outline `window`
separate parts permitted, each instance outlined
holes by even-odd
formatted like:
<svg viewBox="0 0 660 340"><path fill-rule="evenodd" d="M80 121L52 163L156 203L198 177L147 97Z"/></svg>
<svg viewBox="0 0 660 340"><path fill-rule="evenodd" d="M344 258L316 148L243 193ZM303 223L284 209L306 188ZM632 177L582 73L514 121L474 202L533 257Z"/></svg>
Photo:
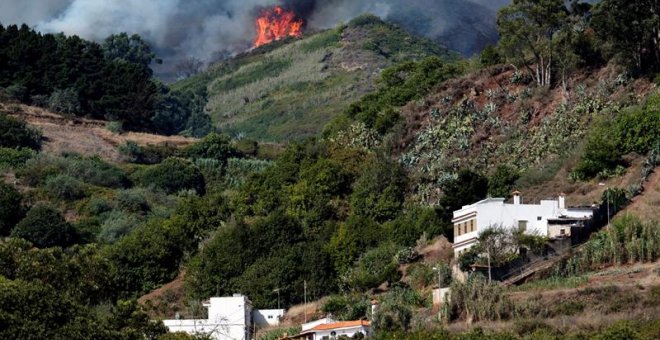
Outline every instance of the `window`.
<svg viewBox="0 0 660 340"><path fill-rule="evenodd" d="M458 228L456 224L454 227L454 235L457 236L459 235L458 230Z"/></svg>
<svg viewBox="0 0 660 340"><path fill-rule="evenodd" d="M470 222L470 231L473 232L475 231L475 222L476 221L472 220Z"/></svg>
<svg viewBox="0 0 660 340"><path fill-rule="evenodd" d="M541 221L542 220L542 216L538 216L537 219L537 221Z"/></svg>
<svg viewBox="0 0 660 340"><path fill-rule="evenodd" d="M566 234L565 231L566 230L562 228L560 231L560 235L563 236Z"/></svg>
<svg viewBox="0 0 660 340"><path fill-rule="evenodd" d="M268 315L268 319L272 319L274 317L272 315Z"/></svg>
<svg viewBox="0 0 660 340"><path fill-rule="evenodd" d="M519 231L523 232L527 230L527 221L521 220L523 221L518 221L518 227Z"/></svg>

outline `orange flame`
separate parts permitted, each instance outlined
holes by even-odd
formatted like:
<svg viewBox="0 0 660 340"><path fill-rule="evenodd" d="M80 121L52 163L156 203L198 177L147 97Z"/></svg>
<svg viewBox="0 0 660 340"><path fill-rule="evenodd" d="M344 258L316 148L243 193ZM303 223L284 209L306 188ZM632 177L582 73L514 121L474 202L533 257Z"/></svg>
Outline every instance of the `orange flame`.
<svg viewBox="0 0 660 340"><path fill-rule="evenodd" d="M303 20L298 18L294 12L285 10L281 7L277 6L271 9L263 11L260 17L258 17L256 21L257 31L257 37L254 44L257 47L285 38L289 36L296 37L300 37L302 34Z"/></svg>

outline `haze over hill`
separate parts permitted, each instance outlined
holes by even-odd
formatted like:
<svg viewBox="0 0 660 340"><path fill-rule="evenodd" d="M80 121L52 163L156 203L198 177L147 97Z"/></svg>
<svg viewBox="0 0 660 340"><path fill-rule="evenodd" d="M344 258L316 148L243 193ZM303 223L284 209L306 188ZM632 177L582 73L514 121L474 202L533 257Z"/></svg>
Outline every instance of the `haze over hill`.
<svg viewBox="0 0 660 340"><path fill-rule="evenodd" d="M560 0L518 0L498 11L499 41L468 60L430 39L416 37L399 25L366 14L325 30L314 18L332 3L349 14L367 4L395 8L399 1L271 1L282 6L259 10L260 39L245 38L248 49L171 85L157 80L151 67L156 57L148 43L138 35L116 34L100 43L62 34L43 34L25 25L0 26L0 339L115 339L200 340L198 334L172 333L182 324L211 326L214 337L225 340L223 330L234 326L203 312L203 300L241 292L255 309L289 308L282 328L263 328L242 317L238 338L270 340L301 333L300 323L331 315L342 325L349 320L371 328L367 337L376 340L415 339L471 340L510 339L660 339L660 40L660 3L653 1L603 0L596 5ZM34 21L50 12L60 14L52 23L93 16L98 27L171 23L170 15L184 0L146 1L55 1L30 15ZM396 14L418 22L418 29L432 32L423 17L449 15L428 9L406 8ZM225 1L226 6L254 6L267 1ZM494 10L501 2L479 1L482 9ZM450 299L438 303L436 296L448 287ZM190 6L214 5L214 0L198 0ZM153 10L124 14L115 8ZM432 1L413 0L416 7Z"/></svg>
<svg viewBox="0 0 660 340"><path fill-rule="evenodd" d="M203 73L172 85L176 91L208 92L208 103L206 108L216 126L233 135L264 141L275 141L280 142L318 135L324 125L363 95L375 89L376 80L382 70L398 62L406 60L420 60L429 56L436 56L446 60L457 60L457 54L429 40L412 36L401 28L367 15L358 18L347 24L313 35L272 44L224 62L219 62Z"/></svg>
<svg viewBox="0 0 660 340"><path fill-rule="evenodd" d="M330 28L364 13L372 13L399 24L415 34L433 39L468 57L479 51L488 43L493 43L498 39L495 27L495 10L510 1L506 0L489 1L483 0L382 0L376 1L358 0L307 1L303 0L249 0L245 1L203 0L184 1L180 0L109 1L101 0L84 1L78 0L27 0L19 2L4 0L0 2L0 23L5 25L27 23L42 32L61 32L79 35L84 38L99 41L112 34L123 32L140 34L151 44L165 63L156 67L156 73L168 80L173 80L175 76L173 67L181 60L191 56L209 61L244 51L251 46L255 35L255 19L262 7L280 4L293 9L307 21L307 29L314 30Z"/></svg>

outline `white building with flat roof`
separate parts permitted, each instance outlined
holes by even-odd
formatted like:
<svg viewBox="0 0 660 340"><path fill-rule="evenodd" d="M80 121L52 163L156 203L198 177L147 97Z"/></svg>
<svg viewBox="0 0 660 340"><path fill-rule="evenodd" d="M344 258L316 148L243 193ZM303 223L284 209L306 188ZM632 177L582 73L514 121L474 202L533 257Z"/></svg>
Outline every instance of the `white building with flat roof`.
<svg viewBox="0 0 660 340"><path fill-rule="evenodd" d="M454 242L453 247L456 258L477 243L477 238L481 232L493 226L501 226L507 228L515 228L531 234L535 234L550 237L567 235L565 230L562 235L561 226L551 231L549 227L549 220L552 225L557 225L556 220L575 221L581 221L591 219L594 212L592 208L565 208L565 195L561 194L556 200L543 200L538 204L523 204L520 192L515 191L512 203L505 203L505 198L488 198L470 205L463 206L460 210L454 211L452 222L454 226Z"/></svg>
<svg viewBox="0 0 660 340"><path fill-rule="evenodd" d="M168 328L170 332L182 332L194 335L207 335L216 340L247 340L251 339L251 332L253 325L262 326L270 325L271 326L278 325L284 314L284 309L272 310L253 310L251 301L245 296L241 294L235 294L230 297L213 297L204 303L204 307L208 308L208 319L185 319L163 320L164 325Z"/></svg>

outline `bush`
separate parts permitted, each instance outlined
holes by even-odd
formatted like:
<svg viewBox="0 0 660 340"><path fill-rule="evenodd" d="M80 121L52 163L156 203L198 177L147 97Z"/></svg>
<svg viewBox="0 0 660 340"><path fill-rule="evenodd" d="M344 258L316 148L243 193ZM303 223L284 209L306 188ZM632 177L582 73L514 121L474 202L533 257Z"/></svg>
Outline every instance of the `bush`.
<svg viewBox="0 0 660 340"><path fill-rule="evenodd" d="M17 167L22 165L37 154L32 149L26 148L10 148L0 147L0 168L5 167Z"/></svg>
<svg viewBox="0 0 660 340"><path fill-rule="evenodd" d="M79 98L77 91L73 88L69 88L64 90L55 90L51 95L48 101L48 107L53 111L60 113L67 114L71 115L79 113L81 109Z"/></svg>
<svg viewBox="0 0 660 340"><path fill-rule="evenodd" d="M487 45L483 50L480 55L480 62L482 66L486 67L496 65L502 63L502 58L498 51L496 47L492 45Z"/></svg>
<svg viewBox="0 0 660 340"><path fill-rule="evenodd" d="M107 243L114 243L119 240L122 236L126 235L137 228L141 224L140 220L137 216L117 211L111 212L102 226L98 237L100 242Z"/></svg>
<svg viewBox="0 0 660 340"><path fill-rule="evenodd" d="M11 233L12 237L23 238L31 242L36 246L42 248L58 246L64 247L73 243L76 239L76 234L73 228L64 218L61 213L54 208L47 205L40 204L31 208L24 219L19 222Z"/></svg>
<svg viewBox="0 0 660 340"><path fill-rule="evenodd" d="M13 187L0 181L0 236L4 236L9 234L11 230L22 217L23 213L23 209L21 204L22 200L21 194Z"/></svg>
<svg viewBox="0 0 660 340"><path fill-rule="evenodd" d="M49 197L62 200L73 201L80 199L86 196L84 185L79 181L67 175L60 175L48 178L45 183L44 189Z"/></svg>
<svg viewBox="0 0 660 340"><path fill-rule="evenodd" d="M7 114L0 113L0 147L9 148L21 148L23 147L35 150L40 150L41 142L42 135L38 130L28 127L26 123L22 121L6 115Z"/></svg>
<svg viewBox="0 0 660 340"><path fill-rule="evenodd" d="M143 214L150 211L150 207L148 202L143 193L139 191L135 190L122 190L117 193L117 198L118 208L124 211L131 213Z"/></svg>
<svg viewBox="0 0 660 340"><path fill-rule="evenodd" d="M437 282L437 276L434 272L431 266L425 263L418 262L420 263L415 263L410 266L407 271L411 281L411 285L416 288L419 289L430 286L435 282Z"/></svg>
<svg viewBox="0 0 660 340"><path fill-rule="evenodd" d="M159 164L154 165L146 169L139 177L140 183L144 186L163 190L169 194L177 193L183 190L194 190L200 195L205 194L205 180L200 170L193 163L188 160L177 158L169 158Z"/></svg>
<svg viewBox="0 0 660 340"><path fill-rule="evenodd" d="M161 163L164 159L176 155L177 151L174 147L167 145L158 146L154 145L140 146L136 143L132 141L128 141L119 147L119 151L124 157L126 161L139 164L156 164Z"/></svg>
<svg viewBox="0 0 660 340"><path fill-rule="evenodd" d="M654 95L649 98L644 106L630 109L611 120L602 122L595 127L588 137L583 157L575 170L576 178L592 178L605 170L612 170L623 163L622 156L628 153L635 152L641 154L645 154L660 145L660 95Z"/></svg>
<svg viewBox="0 0 660 340"><path fill-rule="evenodd" d="M509 198L516 182L520 176L517 171L505 165L500 165L493 174L488 180L488 194L492 197L505 198Z"/></svg>
<svg viewBox="0 0 660 340"><path fill-rule="evenodd" d="M97 197L95 196L90 198L90 199L87 203L85 208L86 212L92 216L96 217L103 214L113 210L114 208L113 204L108 200L102 197Z"/></svg>
<svg viewBox="0 0 660 340"><path fill-rule="evenodd" d="M394 281L398 279L398 264L395 257L399 250L399 248L393 244L389 243L385 243L378 247L365 253L357 262L355 266L349 270L342 279L348 288L358 291L363 291L370 288L374 288L387 281Z"/></svg>
<svg viewBox="0 0 660 340"><path fill-rule="evenodd" d="M199 158L210 159L215 159L219 161L223 164L225 164L228 158L236 157L238 153L235 148L231 145L231 141L230 136L211 133L198 142L190 146L183 150L183 154L190 158L199 159Z"/></svg>
<svg viewBox="0 0 660 340"><path fill-rule="evenodd" d="M119 168L104 161L98 157L85 157L73 156L68 158L66 169L67 174L71 176L87 183L99 186L111 188L124 188L130 186L130 181L124 172Z"/></svg>
<svg viewBox="0 0 660 340"><path fill-rule="evenodd" d="M334 295L329 297L325 302L321 308L321 311L325 314L330 314L334 318L341 320L358 320L366 317L370 305L366 298L360 295L354 294L349 295Z"/></svg>

